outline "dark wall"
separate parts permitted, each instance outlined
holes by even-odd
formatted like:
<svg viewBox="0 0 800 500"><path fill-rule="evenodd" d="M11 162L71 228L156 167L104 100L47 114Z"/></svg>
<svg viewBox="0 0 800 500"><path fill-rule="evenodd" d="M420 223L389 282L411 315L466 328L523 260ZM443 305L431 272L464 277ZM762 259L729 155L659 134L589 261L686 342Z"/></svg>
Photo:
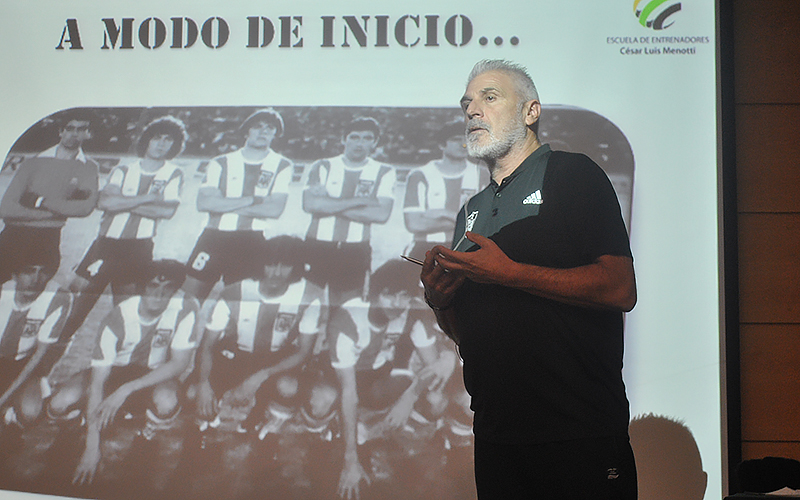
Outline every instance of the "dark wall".
<svg viewBox="0 0 800 500"><path fill-rule="evenodd" d="M734 50L737 183L738 195L741 397L742 459L772 455L800 459L800 0L734 0Z"/></svg>

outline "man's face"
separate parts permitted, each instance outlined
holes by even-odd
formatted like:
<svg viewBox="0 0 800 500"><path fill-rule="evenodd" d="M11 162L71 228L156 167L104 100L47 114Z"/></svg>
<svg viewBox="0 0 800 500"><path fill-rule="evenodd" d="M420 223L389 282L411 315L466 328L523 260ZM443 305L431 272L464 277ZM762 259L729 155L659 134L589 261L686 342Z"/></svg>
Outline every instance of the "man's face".
<svg viewBox="0 0 800 500"><path fill-rule="evenodd" d="M260 282L260 291L264 294L269 296L273 295L282 294L286 289L293 271L293 266L282 263L264 265L264 273Z"/></svg>
<svg viewBox="0 0 800 500"><path fill-rule="evenodd" d="M45 270L44 266L38 265L28 265L14 273L14 277L16 284L16 291L37 295L43 291L52 275Z"/></svg>
<svg viewBox="0 0 800 500"><path fill-rule="evenodd" d="M378 304L384 311L387 316L391 319L398 317L406 310L410 308L411 300L411 296L407 291L391 292L387 289L385 289L378 294Z"/></svg>
<svg viewBox="0 0 800 500"><path fill-rule="evenodd" d="M90 123L88 121L74 120L70 120L64 128L59 132L60 140L60 144L65 147L72 150L78 149L84 141L90 138L91 134L89 130Z"/></svg>
<svg viewBox="0 0 800 500"><path fill-rule="evenodd" d="M344 137L342 142L344 146L344 155L351 161L356 162L360 162L366 159L372 152L377 144L377 138L372 131L353 131Z"/></svg>
<svg viewBox="0 0 800 500"><path fill-rule="evenodd" d="M470 156L488 161L494 161L506 155L515 145L524 141L528 129L523 112L522 105L516 93L513 78L506 74L498 71L488 71L475 77L469 84L461 102L466 121L467 147Z"/></svg>
<svg viewBox="0 0 800 500"><path fill-rule="evenodd" d="M160 134L155 136L150 139L145 155L148 158L154 160L161 160L166 158L170 151L174 143L174 139L170 135L165 133L166 134Z"/></svg>
<svg viewBox="0 0 800 500"><path fill-rule="evenodd" d="M248 130L245 142L245 145L250 148L259 149L265 149L269 148L277 133L277 129L275 125L262 121L258 122L254 122Z"/></svg>
<svg viewBox="0 0 800 500"><path fill-rule="evenodd" d="M465 138L462 136L453 136L455 137L448 138L443 148L443 156L456 160L464 159L467 155L467 146L465 142Z"/></svg>
<svg viewBox="0 0 800 500"><path fill-rule="evenodd" d="M175 282L156 277L146 284L141 300L141 305L147 313L154 315L159 315L165 311L172 297L178 289Z"/></svg>

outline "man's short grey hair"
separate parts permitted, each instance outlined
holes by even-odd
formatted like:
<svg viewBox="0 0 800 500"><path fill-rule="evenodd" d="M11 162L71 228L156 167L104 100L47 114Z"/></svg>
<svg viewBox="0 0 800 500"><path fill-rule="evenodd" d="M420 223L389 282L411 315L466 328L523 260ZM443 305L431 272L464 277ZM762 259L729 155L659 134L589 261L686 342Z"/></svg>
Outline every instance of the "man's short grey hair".
<svg viewBox="0 0 800 500"><path fill-rule="evenodd" d="M524 66L507 60L491 60L487 59L477 62L468 77L467 84L480 74L490 71L497 71L505 73L509 75L514 79L519 97L525 102L533 100L539 101L538 93L534 83L527 70Z"/></svg>

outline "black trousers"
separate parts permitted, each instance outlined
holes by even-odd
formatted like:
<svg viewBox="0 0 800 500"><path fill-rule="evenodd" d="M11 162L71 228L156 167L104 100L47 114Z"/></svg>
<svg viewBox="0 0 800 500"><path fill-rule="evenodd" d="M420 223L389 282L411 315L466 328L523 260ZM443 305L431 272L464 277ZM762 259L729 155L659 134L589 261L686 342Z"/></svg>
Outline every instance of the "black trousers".
<svg viewBox="0 0 800 500"><path fill-rule="evenodd" d="M498 444L475 438L475 476L479 500L513 500L517 499L556 500L637 500L637 482L634 458L627 436L621 436L532 444Z"/></svg>

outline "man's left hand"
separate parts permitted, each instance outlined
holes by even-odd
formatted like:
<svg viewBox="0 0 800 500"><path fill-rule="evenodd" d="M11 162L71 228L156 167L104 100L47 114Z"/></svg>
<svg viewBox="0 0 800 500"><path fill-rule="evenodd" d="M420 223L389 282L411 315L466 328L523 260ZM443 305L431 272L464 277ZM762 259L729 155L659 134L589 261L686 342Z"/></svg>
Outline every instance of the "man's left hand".
<svg viewBox="0 0 800 500"><path fill-rule="evenodd" d="M222 398L234 406L253 406L255 403L256 393L261 385L251 377L244 381L238 386L228 391Z"/></svg>
<svg viewBox="0 0 800 500"><path fill-rule="evenodd" d="M119 409L124 403L126 401L129 394L124 390L122 386L101 402L96 411L96 415L101 429L106 427L114 418Z"/></svg>
<svg viewBox="0 0 800 500"><path fill-rule="evenodd" d="M384 419L383 422L388 429L398 429L405 425L413 409L415 399L403 394L391 408Z"/></svg>
<svg viewBox="0 0 800 500"><path fill-rule="evenodd" d="M438 264L448 272L459 272L471 280L479 283L494 284L505 284L510 276L513 276L513 267L516 263L505 254L494 241L479 234L471 232L466 232L467 239L478 245L479 249L472 252L460 252L447 249L442 247L438 249L438 253L435 258Z"/></svg>

